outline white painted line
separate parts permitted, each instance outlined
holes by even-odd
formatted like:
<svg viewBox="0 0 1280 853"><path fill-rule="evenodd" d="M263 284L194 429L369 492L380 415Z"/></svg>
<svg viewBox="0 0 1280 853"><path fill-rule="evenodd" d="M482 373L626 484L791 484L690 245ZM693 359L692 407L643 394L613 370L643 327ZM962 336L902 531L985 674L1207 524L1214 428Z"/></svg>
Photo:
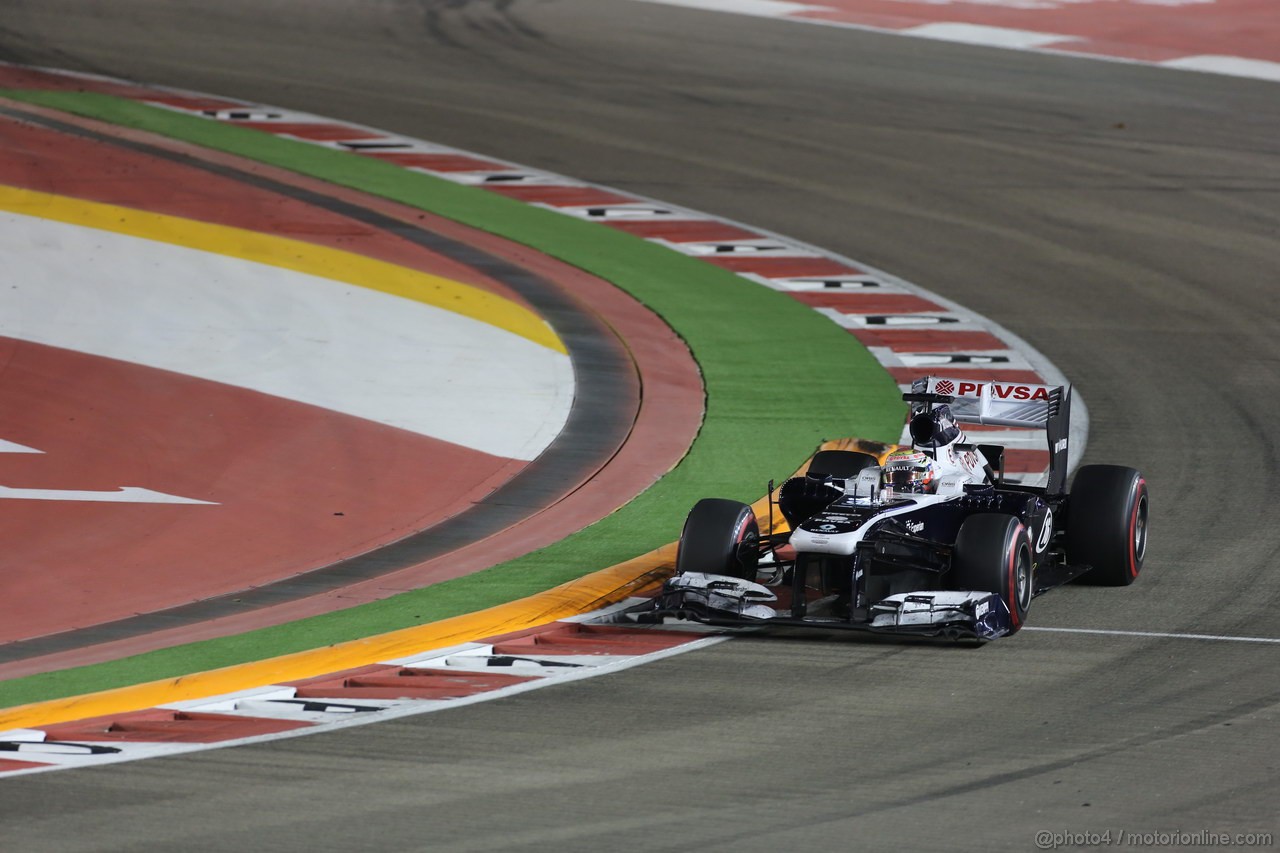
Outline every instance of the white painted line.
<svg viewBox="0 0 1280 853"><path fill-rule="evenodd" d="M204 116L228 122L242 121L260 123L269 121L284 124L304 124L331 125L342 123L312 114L273 107L265 107L227 108L215 110L198 109L194 110L187 107L176 107L157 101L146 101L149 105L184 113L196 112Z"/></svg>
<svg viewBox="0 0 1280 853"><path fill-rule="evenodd" d="M594 622L599 623L604 622L610 617L650 600L649 596L631 596L621 601L598 610L562 618L556 621L567 623L583 623Z"/></svg>
<svg viewBox="0 0 1280 853"><path fill-rule="evenodd" d="M830 7L790 2L783 0L642 0L646 2L676 6L707 11L731 13L761 17L782 18L809 11L833 11Z"/></svg>
<svg viewBox="0 0 1280 853"><path fill-rule="evenodd" d="M41 742L45 740L47 736L45 732L41 730L24 728L22 729L16 729L0 731L0 741Z"/></svg>
<svg viewBox="0 0 1280 853"><path fill-rule="evenodd" d="M396 658L380 660L376 665L385 666L422 667L454 655L488 655L491 651L492 645L471 642L420 652Z"/></svg>
<svg viewBox="0 0 1280 853"><path fill-rule="evenodd" d="M292 698L296 688L270 685L251 688L224 694L163 704L155 707L167 710L180 711L199 711L220 713L232 711L238 702L252 700L262 700L282 698Z"/></svg>
<svg viewBox="0 0 1280 853"><path fill-rule="evenodd" d="M1145 638L1179 639L1270 644L1280 644L1280 638L1243 637L1237 636L1167 632L1157 632L1069 628L1029 627L1021 629L1027 631L1115 636L1125 636Z"/></svg>
<svg viewBox="0 0 1280 853"><path fill-rule="evenodd" d="M207 747L157 742L119 741L75 741L67 742L33 743L17 751L0 753L0 757L34 761L47 762L45 766L6 772L1 778L8 778L27 774L82 767L94 767L111 763L177 755ZM97 750L111 750L103 753Z"/></svg>
<svg viewBox="0 0 1280 853"><path fill-rule="evenodd" d="M643 221L654 220L705 221L709 217L696 215L675 207L654 202L633 202L575 206L557 206L539 202L530 205L554 212L594 221L611 220Z"/></svg>
<svg viewBox="0 0 1280 853"><path fill-rule="evenodd" d="M580 187L584 184L553 174L526 170L513 170L491 171L431 171L434 176L457 183L472 186L496 187L509 186L563 186Z"/></svg>
<svg viewBox="0 0 1280 853"><path fill-rule="evenodd" d="M250 121L254 122L277 121L285 121L285 115L283 112L267 110L237 109L201 110L202 114L208 117L226 121ZM154 101L147 101L149 105L160 108L169 109L180 112L189 112L185 109L177 109L163 103Z"/></svg>
<svg viewBox="0 0 1280 853"><path fill-rule="evenodd" d="M437 668L445 668L451 671L537 676L548 678L559 678L569 673L602 667L628 659L632 655L583 655L544 653L532 648L527 652L501 655L516 662L501 666L490 665L488 657L473 655L455 655L446 659L424 662L418 666Z"/></svg>
<svg viewBox="0 0 1280 853"><path fill-rule="evenodd" d="M871 311L852 313L836 308L818 308L817 311L830 318L834 322L844 328L853 329L876 329L934 327L944 331L971 331L982 328L966 321L958 316L936 312L908 314Z"/></svg>
<svg viewBox="0 0 1280 853"><path fill-rule="evenodd" d="M1219 74L1280 82L1280 63L1239 57L1215 55L1199 55L1179 58L1158 63L1162 67L1215 73Z"/></svg>
<svg viewBox="0 0 1280 853"><path fill-rule="evenodd" d="M820 254L812 250L794 246L788 242L769 239L745 239L739 240L680 242L662 238L655 238L650 241L683 254L698 257L718 257L752 255L778 257L819 257Z"/></svg>
<svg viewBox="0 0 1280 853"><path fill-rule="evenodd" d="M317 140L307 140L313 144L349 152L384 152L398 154L452 154L452 151L441 146L424 143L395 136L354 139L333 141Z"/></svg>
<svg viewBox="0 0 1280 853"><path fill-rule="evenodd" d="M756 273L741 273L742 276L772 289L790 292L814 292L839 293L868 292L879 294L884 293L902 293L903 289L869 275L843 275L778 278L769 278Z"/></svg>
<svg viewBox="0 0 1280 853"><path fill-rule="evenodd" d="M352 715L377 715L395 707L399 707L409 701L433 701L429 700L381 700L313 697L305 699L247 700L238 703L233 710L221 712L233 716L306 722L318 725L326 725L335 719L342 719Z"/></svg>
<svg viewBox="0 0 1280 853"><path fill-rule="evenodd" d="M944 331L957 331L965 328L959 319L945 315L929 314L839 314L832 318L844 328L884 329L889 328L939 328Z"/></svg>
<svg viewBox="0 0 1280 853"><path fill-rule="evenodd" d="M0 439L0 453L42 454L44 451Z"/></svg>
<svg viewBox="0 0 1280 853"><path fill-rule="evenodd" d="M1042 47L1051 44L1079 41L1076 37L1056 34L962 23L931 23L898 31L904 35L975 45L1022 49Z"/></svg>

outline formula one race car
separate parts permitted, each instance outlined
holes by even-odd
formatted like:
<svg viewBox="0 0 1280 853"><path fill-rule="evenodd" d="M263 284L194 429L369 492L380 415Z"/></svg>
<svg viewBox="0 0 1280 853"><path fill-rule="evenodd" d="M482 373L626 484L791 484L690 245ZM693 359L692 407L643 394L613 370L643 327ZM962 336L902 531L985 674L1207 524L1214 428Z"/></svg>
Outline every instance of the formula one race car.
<svg viewBox="0 0 1280 853"><path fill-rule="evenodd" d="M1073 580L1104 585L1128 585L1141 571L1147 542L1148 492L1143 476L1131 467L1083 465L1066 492L1071 387L971 381L930 377L917 380L903 398L911 404L910 446L887 450L880 456L833 449L816 453L805 475L786 480L775 496L770 483L768 532L763 535L751 506L714 497L699 501L688 515L679 541L675 575L666 582L658 599L632 618L650 623L675 618L728 626L785 625L987 640L1018 631L1034 596ZM1041 427L1046 431L1051 461L1044 487L1006 484L1003 446L968 444L959 424ZM788 523L775 533L772 518L775 506Z"/></svg>

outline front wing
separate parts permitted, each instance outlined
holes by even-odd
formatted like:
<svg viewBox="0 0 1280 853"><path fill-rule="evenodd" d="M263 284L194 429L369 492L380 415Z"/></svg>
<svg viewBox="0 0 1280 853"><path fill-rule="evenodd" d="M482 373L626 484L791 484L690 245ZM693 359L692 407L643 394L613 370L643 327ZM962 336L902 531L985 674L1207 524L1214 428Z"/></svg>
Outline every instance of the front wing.
<svg viewBox="0 0 1280 853"><path fill-rule="evenodd" d="M993 593L946 590L925 590L892 595L873 605L864 618L809 615L798 617L771 607L777 596L767 587L744 580L715 575L687 573L668 580L657 600L632 610L631 617L642 622L661 622L667 619L682 619L721 627L749 627L778 626L861 631L874 633L958 639L992 640L1012 632L1012 620L1005 602Z"/></svg>

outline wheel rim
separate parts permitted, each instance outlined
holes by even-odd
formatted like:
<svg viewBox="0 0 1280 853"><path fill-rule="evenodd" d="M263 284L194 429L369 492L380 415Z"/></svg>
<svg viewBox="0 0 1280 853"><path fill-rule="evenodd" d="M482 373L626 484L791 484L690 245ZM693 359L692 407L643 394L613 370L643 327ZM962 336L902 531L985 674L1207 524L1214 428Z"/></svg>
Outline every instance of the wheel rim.
<svg viewBox="0 0 1280 853"><path fill-rule="evenodd" d="M1134 563L1140 566L1144 558L1147 541L1147 497L1144 492L1140 497L1135 514L1133 530Z"/></svg>
<svg viewBox="0 0 1280 853"><path fill-rule="evenodd" d="M1024 611L1028 608L1031 598L1032 589L1031 580L1031 563L1029 549L1024 543L1019 549L1019 553L1016 564L1016 603L1019 609Z"/></svg>

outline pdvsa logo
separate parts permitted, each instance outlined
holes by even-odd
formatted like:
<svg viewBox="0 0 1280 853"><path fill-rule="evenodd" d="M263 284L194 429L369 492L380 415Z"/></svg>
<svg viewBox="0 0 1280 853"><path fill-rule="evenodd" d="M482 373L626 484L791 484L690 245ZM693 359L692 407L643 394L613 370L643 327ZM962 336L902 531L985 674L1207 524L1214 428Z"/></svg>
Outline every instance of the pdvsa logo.
<svg viewBox="0 0 1280 853"><path fill-rule="evenodd" d="M993 399L1023 401L1043 401L1048 402L1050 398L1048 388L1044 386L1016 385L1006 385L990 383L990 395ZM982 396L987 383L960 382L954 395L975 397Z"/></svg>

